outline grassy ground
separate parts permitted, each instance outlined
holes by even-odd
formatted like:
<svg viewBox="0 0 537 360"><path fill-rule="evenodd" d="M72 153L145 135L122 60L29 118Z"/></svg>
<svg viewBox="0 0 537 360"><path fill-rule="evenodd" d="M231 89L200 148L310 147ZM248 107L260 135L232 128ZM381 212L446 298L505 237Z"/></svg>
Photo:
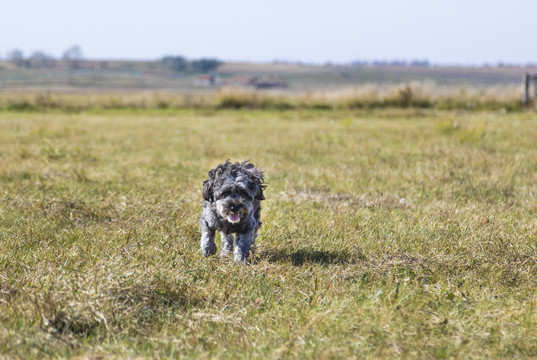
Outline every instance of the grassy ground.
<svg viewBox="0 0 537 360"><path fill-rule="evenodd" d="M537 219L537 117L535 113L443 112L405 109L320 111L308 110L98 110L79 113L0 111L0 357L27 358L86 356L93 358L380 358L537 358ZM227 158L238 160L249 159L265 170L268 182L257 249L250 266L235 265L229 258L203 258L199 246L198 218L201 208L201 185L209 169Z"/></svg>
<svg viewBox="0 0 537 360"><path fill-rule="evenodd" d="M0 92L0 111L9 111L38 112L45 111L80 112L98 109L114 110L189 109L193 108L210 110L221 109L296 110L345 110L397 108L415 108L440 110L519 111L526 109L523 103L519 86L491 86L484 88L460 86L446 87L423 83L413 83L405 85L393 84L389 85L373 84L329 91L299 92L257 90L245 87L225 87L217 91L195 92L121 91L117 92L97 91L67 93L63 92L38 91ZM527 105L527 108L535 108L535 103Z"/></svg>

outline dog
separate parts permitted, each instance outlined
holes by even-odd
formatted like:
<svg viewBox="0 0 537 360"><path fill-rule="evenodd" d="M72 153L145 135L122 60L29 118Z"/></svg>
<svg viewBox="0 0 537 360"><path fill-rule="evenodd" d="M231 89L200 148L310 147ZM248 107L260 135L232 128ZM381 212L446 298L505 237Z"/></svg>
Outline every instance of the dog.
<svg viewBox="0 0 537 360"><path fill-rule="evenodd" d="M262 171L248 161L232 163L228 160L208 172L209 178L203 182L202 196L203 200L203 208L200 219L201 227L201 248L204 256L208 257L215 254L217 249L214 239L216 229L221 233L221 255L225 256L234 252L234 261L240 263L247 263L251 247L255 244L257 233L262 224L260 220L261 212L261 201L265 199L263 191L266 187Z"/></svg>

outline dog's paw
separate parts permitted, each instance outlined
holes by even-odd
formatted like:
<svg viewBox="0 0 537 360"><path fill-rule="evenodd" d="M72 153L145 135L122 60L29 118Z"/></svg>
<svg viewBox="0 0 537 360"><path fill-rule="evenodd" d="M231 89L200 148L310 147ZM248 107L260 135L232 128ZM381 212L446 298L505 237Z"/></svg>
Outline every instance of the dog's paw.
<svg viewBox="0 0 537 360"><path fill-rule="evenodd" d="M240 254L235 254L234 259L235 262L241 264L248 264L248 255Z"/></svg>
<svg viewBox="0 0 537 360"><path fill-rule="evenodd" d="M203 254L206 257L212 256L212 255L216 254L217 250L216 244L212 243L213 244L208 244L206 247L202 248Z"/></svg>
<svg viewBox="0 0 537 360"><path fill-rule="evenodd" d="M231 253L232 255L232 251L227 250L223 248L220 252L220 257L226 257L230 255Z"/></svg>

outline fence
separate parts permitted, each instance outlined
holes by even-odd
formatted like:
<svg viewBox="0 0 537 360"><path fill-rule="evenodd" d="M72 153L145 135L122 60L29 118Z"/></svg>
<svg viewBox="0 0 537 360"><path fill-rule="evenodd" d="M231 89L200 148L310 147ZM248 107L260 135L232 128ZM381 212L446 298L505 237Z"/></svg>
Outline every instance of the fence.
<svg viewBox="0 0 537 360"><path fill-rule="evenodd" d="M537 74L533 74L525 73L524 78L524 95L523 97L524 105L529 105L532 101L536 99L537 95ZM533 95L531 95L530 87L530 83L533 81L534 88Z"/></svg>

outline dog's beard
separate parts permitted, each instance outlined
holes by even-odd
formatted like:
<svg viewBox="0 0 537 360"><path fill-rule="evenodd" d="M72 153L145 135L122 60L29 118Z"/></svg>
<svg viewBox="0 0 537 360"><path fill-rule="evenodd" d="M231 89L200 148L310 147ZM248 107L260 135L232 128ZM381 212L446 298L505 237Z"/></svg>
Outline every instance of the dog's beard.
<svg viewBox="0 0 537 360"><path fill-rule="evenodd" d="M248 210L246 206L241 206L238 211L234 212L230 210L227 204L217 202L217 208L218 212L222 218L229 222L233 224L239 223L244 216L248 214Z"/></svg>
<svg viewBox="0 0 537 360"><path fill-rule="evenodd" d="M227 220L232 223L236 223L240 222L240 214L238 213L232 213L228 215Z"/></svg>

